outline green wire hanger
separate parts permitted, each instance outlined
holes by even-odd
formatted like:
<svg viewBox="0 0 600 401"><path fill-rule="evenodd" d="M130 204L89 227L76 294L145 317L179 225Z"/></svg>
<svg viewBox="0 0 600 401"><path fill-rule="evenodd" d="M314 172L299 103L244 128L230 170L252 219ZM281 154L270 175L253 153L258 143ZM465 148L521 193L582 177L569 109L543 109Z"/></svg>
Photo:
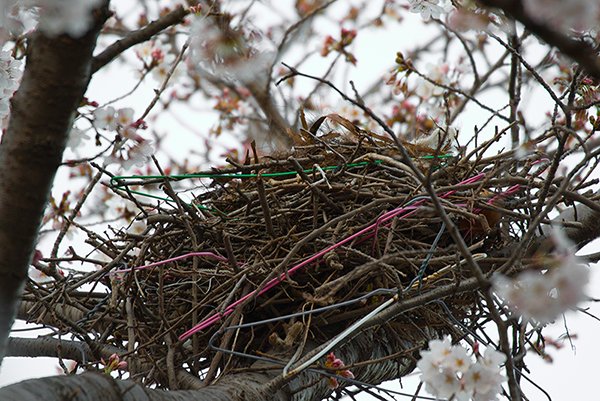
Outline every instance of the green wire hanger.
<svg viewBox="0 0 600 401"><path fill-rule="evenodd" d="M276 177L293 176L298 175L298 171L291 170L282 172L266 173L198 173L174 175L137 175L115 176L111 177L110 184L111 188L121 189L133 184L126 181L135 180L150 180L165 179L178 181L180 180L200 178L213 178L211 179L221 178L240 179L262 177ZM155 199L164 201L169 203L174 201L172 199L159 196L144 192L132 190L128 190L130 193ZM370 164L381 164L381 161L376 160L373 162L360 162L347 164L346 167L350 168L366 166ZM445 154L441 155L427 155L418 157L424 159L449 158L455 156L451 154ZM340 165L333 165L320 168L325 171L335 170L343 167ZM201 209L210 210L212 209L202 205L195 205ZM312 173L314 168L302 170L305 173Z"/></svg>

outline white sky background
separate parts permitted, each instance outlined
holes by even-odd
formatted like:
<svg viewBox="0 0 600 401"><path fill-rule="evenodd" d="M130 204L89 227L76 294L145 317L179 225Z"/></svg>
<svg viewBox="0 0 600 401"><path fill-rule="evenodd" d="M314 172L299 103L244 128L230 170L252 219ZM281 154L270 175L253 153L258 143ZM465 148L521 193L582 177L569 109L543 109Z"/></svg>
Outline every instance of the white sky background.
<svg viewBox="0 0 600 401"><path fill-rule="evenodd" d="M565 317L566 324L559 322L545 330L545 335L556 339L565 334L567 328L573 337L573 350L567 341L561 350L547 349L555 362L551 364L532 354L526 357L527 366L532 371L531 378L549 393L553 400L575 399L585 401L596 401L600 399L600 381L598 377L600 322L582 313L568 313ZM392 65L396 51L408 52L419 44L427 41L436 30L424 27L419 16L407 15L401 25L388 22L386 30L360 32L353 48L359 64L355 67L348 67L347 73L343 77L346 81L352 79L359 89L368 87ZM87 97L102 103L122 94L136 84L134 67L118 64L92 79ZM0 386L30 378L57 374L57 362L50 358L6 358L0 372ZM180 122L165 112L155 127L159 132L168 134L164 149L172 156L189 152L192 148L200 152L203 146L202 141L190 134ZM524 91L523 105L529 124L537 117L541 123L548 108L547 98L541 93ZM207 104L203 112L190 113L187 109L175 108L173 113L186 124L206 131L213 124L215 115ZM153 96L154 81L150 80L137 91L114 107L133 107L139 116ZM470 106L458 123L462 136L469 135L475 124L482 126L481 116L476 108ZM302 72L320 75L328 66L318 54L302 66ZM54 192L56 197L73 185L68 181L68 168L62 168L57 177ZM412 393L418 383L418 375L413 374L402 380L405 389L401 390L397 384L387 383L386 388ZM324 107L323 114L334 111L343 104L336 94L321 100ZM600 278L596 266L592 266L592 281L588 287L588 294L597 296L600 291ZM337 38L339 27L332 22L320 21L319 29ZM528 398L533 401L547 400L544 394L523 383ZM600 316L600 306L592 304L585 305L593 315ZM346 13L348 1L337 4L340 14ZM583 250L583 254L598 251L598 246L590 245ZM284 9L284 3L293 4L288 0L271 2ZM226 148L234 145L234 138L225 138ZM169 159L159 151L156 155L161 162ZM112 1L119 9L127 2ZM362 400L376 399L372 396L363 395ZM26 336L27 332L17 332L15 336ZM19 323L14 328L23 328L23 324ZM215 160L215 164L221 164L222 160ZM400 400L409 398L398 396ZM313 83L307 83L311 89ZM218 155L218 149L212 156ZM433 63L441 61L433 59Z"/></svg>

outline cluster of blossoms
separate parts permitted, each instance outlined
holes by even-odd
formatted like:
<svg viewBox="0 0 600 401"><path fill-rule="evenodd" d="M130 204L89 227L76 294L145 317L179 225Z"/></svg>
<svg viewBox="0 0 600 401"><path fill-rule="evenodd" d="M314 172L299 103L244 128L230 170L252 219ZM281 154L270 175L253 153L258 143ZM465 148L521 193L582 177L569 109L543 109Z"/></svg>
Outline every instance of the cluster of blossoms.
<svg viewBox="0 0 600 401"><path fill-rule="evenodd" d="M154 79L159 82L163 82L168 75L176 58L175 54L171 50L171 46L161 44L155 41L149 41L139 45L136 49L136 56L144 63L144 70L151 72ZM173 74L176 75L178 69L176 69Z"/></svg>
<svg viewBox="0 0 600 401"><path fill-rule="evenodd" d="M0 2L0 28L10 31L14 34L21 34L23 29L30 25L26 19L32 19L37 20L38 28L47 35L54 36L66 33L74 37L79 37L86 33L93 21L92 10L100 5L103 0L9 0Z"/></svg>
<svg viewBox="0 0 600 401"><path fill-rule="evenodd" d="M21 66L21 62L13 58L9 52L4 51L0 51L0 128L2 129L6 128L10 111L10 106L9 101L18 87L22 76Z"/></svg>
<svg viewBox="0 0 600 401"><path fill-rule="evenodd" d="M438 19L444 14L448 13L453 8L450 2L446 0L408 0L409 6L409 11L413 13L419 13L425 22L431 19L431 18Z"/></svg>
<svg viewBox="0 0 600 401"><path fill-rule="evenodd" d="M355 56L347 49L353 42L357 35L357 30L350 30L342 28L340 32L340 39L336 40L331 36L326 36L321 52L321 56L326 57L332 52L336 52L341 54L345 56L346 61L356 65L357 60Z"/></svg>
<svg viewBox="0 0 600 401"><path fill-rule="evenodd" d="M335 374L346 378L353 379L354 377L353 373L347 369L339 369L346 365L339 358L338 359L332 351L326 356L326 360L324 365L326 368L335 370ZM339 383L335 377L328 377L328 384L331 389L336 389L339 387Z"/></svg>
<svg viewBox="0 0 600 401"><path fill-rule="evenodd" d="M121 164L126 170L134 166L143 166L154 152L151 142L139 135L138 130L147 128L143 120L133 120L134 110L130 108L124 108L116 110L109 105L108 107L98 109L93 113L94 117L94 128L109 131L116 131L122 139L128 140L129 146L126 148L121 148L117 149L109 156L105 159L106 164L115 163Z"/></svg>
<svg viewBox="0 0 600 401"><path fill-rule="evenodd" d="M432 98L440 97L446 89L444 87L450 85L450 80L449 76L450 68L447 63L440 63L436 64L428 63L426 66L426 72L419 76L414 88L414 93L423 100L426 101ZM383 79L385 84L392 87L392 94L397 95L403 94L408 91L408 86L404 78L408 78L413 72L417 71L410 59L406 59L402 53L398 52L395 59L396 66L384 75Z"/></svg>
<svg viewBox="0 0 600 401"><path fill-rule="evenodd" d="M585 299L584 289L589 281L589 270L570 250L570 244L561 231L554 231L552 238L555 243L555 255L545 256L540 260L546 270L526 270L512 279L499 274L493 277L493 290L506 304L510 310L528 320L533 320L541 324L549 322L568 310L574 308L577 304Z"/></svg>
<svg viewBox="0 0 600 401"><path fill-rule="evenodd" d="M565 34L589 31L595 29L600 21L600 3L596 1L584 0L522 0L522 5L528 16L540 23L544 24L553 29ZM420 14L424 21L432 19L439 19L444 15L454 11L449 18L450 25L459 30L472 29L486 30L492 18L488 15L488 11L477 6L475 2L470 0L462 2L457 10L449 0L407 0L409 12Z"/></svg>
<svg viewBox="0 0 600 401"><path fill-rule="evenodd" d="M232 22L228 20L223 21L217 26L213 18L208 18L201 16L196 16L193 20L190 33L190 41L191 61L198 70L210 73L220 79L231 80L237 80L244 84L254 83L260 84L267 79L267 73L270 69L275 57L275 52L267 49L267 42L258 31L251 30L247 32L240 28L233 28L228 25Z"/></svg>
<svg viewBox="0 0 600 401"><path fill-rule="evenodd" d="M428 351L420 351L421 359L417 362L417 366L422 372L420 379L425 383L428 392L437 397L465 401L471 400L480 401L496 400L498 395L501 391L501 385L505 378L500 372L500 366L506 359L505 355L488 347L484 352L483 356L479 354L477 345L474 350L476 361L472 360L465 348L459 345L452 345L450 339L440 340L430 340Z"/></svg>

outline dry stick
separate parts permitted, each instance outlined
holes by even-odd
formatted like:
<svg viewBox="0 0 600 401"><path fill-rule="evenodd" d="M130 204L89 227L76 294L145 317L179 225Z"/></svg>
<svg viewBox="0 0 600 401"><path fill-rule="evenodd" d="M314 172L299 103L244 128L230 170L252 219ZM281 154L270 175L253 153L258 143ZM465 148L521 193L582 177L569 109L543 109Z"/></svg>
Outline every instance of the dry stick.
<svg viewBox="0 0 600 401"><path fill-rule="evenodd" d="M304 171L302 167L295 158L289 156L288 160L292 162L293 167L296 171L301 179L306 183L311 191L315 195L325 202L330 207L337 211L341 211L340 206L332 201L327 195L312 183L310 179Z"/></svg>
<svg viewBox="0 0 600 401"><path fill-rule="evenodd" d="M283 54L286 50L286 45L292 33L298 29L302 25L310 19L314 17L319 13L324 10L338 0L331 0L313 9L307 14L301 18L289 27L286 30L277 48L277 57L275 57L275 60L280 59ZM276 60L270 65L269 72L269 76L271 76Z"/></svg>
<svg viewBox="0 0 600 401"><path fill-rule="evenodd" d="M69 217L65 220L55 241L51 253L51 258L57 258L58 249L68 230L72 224L91 192L102 176L102 171L98 171L94 176L81 195L77 203L70 213ZM65 278L58 274L56 269L57 263L53 262L50 262L49 267L51 276L59 281Z"/></svg>
<svg viewBox="0 0 600 401"><path fill-rule="evenodd" d="M178 381L175 369L175 349L173 346L173 342L170 333L166 333L164 337L164 341L168 348L166 357L167 373L168 380L169 384L169 390L173 391L179 389Z"/></svg>
<svg viewBox="0 0 600 401"><path fill-rule="evenodd" d="M271 218L270 209L267 201L266 196L264 185L261 175L259 171L256 181L260 204L262 209L266 226L267 233L272 237L270 238L276 238Z"/></svg>
<svg viewBox="0 0 600 401"><path fill-rule="evenodd" d="M541 76L536 70L535 67L531 66L522 56L518 51L508 44L507 44L500 38L494 34L488 31L489 36L493 38L510 52L512 56L517 58L522 66L524 66L527 70L546 91L556 104L561 110L565 111L565 106L545 80Z"/></svg>
<svg viewBox="0 0 600 401"><path fill-rule="evenodd" d="M506 325L499 314L494 305L487 289L489 284L477 262L474 259L457 227L449 217L439 199L431 183L415 165L407 151L391 128L379 117L360 101L356 101L350 98L329 81L321 80L324 83L329 86L345 99L360 108L374 120L391 136L398 148L403 162L408 165L423 185L427 192L433 205L445 224L449 233L476 279L479 286L482 290L492 312L492 317L498 328L501 347L507 358L506 368L509 384L510 393L513 401L520 401L521 397L516 380L513 361L506 331ZM304 74L286 65L292 72L292 74L314 79L320 80L320 78Z"/></svg>
<svg viewBox="0 0 600 401"><path fill-rule="evenodd" d="M469 91L469 93L472 97L490 77L500 68L504 66L504 62L505 58L510 54L506 51L501 57L499 57L495 64L491 66L488 70L480 79L477 85L474 85ZM452 123L464 109L470 100L470 98L464 98L455 108L449 120L449 123Z"/></svg>
<svg viewBox="0 0 600 401"><path fill-rule="evenodd" d="M142 120L147 116L154 107L160 98L160 97L165 90L169 81L172 77L177 67L183 58L183 56L190 44L190 38L185 42L176 58L173 63L161 85L159 89L155 90L155 95L139 119Z"/></svg>
<svg viewBox="0 0 600 401"><path fill-rule="evenodd" d="M221 330L225 330L225 332L221 340L219 347L221 349L225 349L229 344L234 333L234 330L226 330L227 326L233 326L238 325L241 313L241 309L236 309L232 315L227 319ZM218 366L221 361L223 354L221 351L218 351L212 359L210 365L203 382L203 386L209 386L216 375Z"/></svg>
<svg viewBox="0 0 600 401"><path fill-rule="evenodd" d="M545 185L542 188L538 197L538 204L535 211L539 213L548 193L551 183L555 176L564 152L566 143L569 136L569 132L563 132L559 139L557 149L550 167ZM572 114L570 110L574 102L576 92L576 85L582 69L578 69L575 73L570 86L567 106L563 110L565 113L565 126L569 129L571 129L572 119Z"/></svg>
<svg viewBox="0 0 600 401"><path fill-rule="evenodd" d="M510 33L509 43L514 50L511 57L511 66L509 78L509 85L508 89L510 102L510 119L513 125L511 129L511 134L512 148L516 148L520 145L519 130L518 125L513 123L517 122L519 105L521 94L521 65L517 56L516 56L520 51L521 44L518 36L516 33L516 26L513 20L510 29L514 32Z"/></svg>
<svg viewBox="0 0 600 401"><path fill-rule="evenodd" d="M129 295L126 299L125 307L127 316L127 328L128 338L127 349L128 353L132 354L135 350L136 336L135 324L135 320L131 298ZM136 372L137 363L134 359L130 359L128 365L130 374L133 376Z"/></svg>
<svg viewBox="0 0 600 401"><path fill-rule="evenodd" d="M234 272L236 274L240 272L240 269L238 265L237 260L233 251L233 250L229 236L230 235L225 232L222 233L223 242L226 253L230 266Z"/></svg>

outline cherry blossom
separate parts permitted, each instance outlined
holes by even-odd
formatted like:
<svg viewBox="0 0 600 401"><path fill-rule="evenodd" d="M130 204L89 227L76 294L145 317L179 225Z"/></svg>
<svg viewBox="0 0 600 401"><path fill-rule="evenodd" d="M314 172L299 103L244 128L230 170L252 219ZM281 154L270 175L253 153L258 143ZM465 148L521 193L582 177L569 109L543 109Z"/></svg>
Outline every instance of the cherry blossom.
<svg viewBox="0 0 600 401"><path fill-rule="evenodd" d="M18 87L22 76L21 65L23 64L19 61L14 59L9 52L4 51L0 51L0 117L1 129L6 128L10 111L9 101Z"/></svg>
<svg viewBox="0 0 600 401"><path fill-rule="evenodd" d="M101 362L104 366L103 372L106 374L110 374L112 372L116 370L122 370L127 368L127 362L125 361L121 361L119 356L115 353L114 353L109 357L108 361L105 361L102 357Z"/></svg>
<svg viewBox="0 0 600 401"><path fill-rule="evenodd" d="M117 124L123 127L127 126L133 123L133 119L134 111L132 108L121 108L123 109L119 109L116 113L116 120Z"/></svg>
<svg viewBox="0 0 600 401"><path fill-rule="evenodd" d="M346 365L338 358L337 358L333 352L332 352L327 355L325 364L324 364L326 368L332 369L336 369L335 373L340 376L347 378L353 379L354 377L353 373L347 369L337 369ZM335 389L339 387L339 381L334 377L328 377L328 384L331 389Z"/></svg>
<svg viewBox="0 0 600 401"><path fill-rule="evenodd" d="M19 17L23 18L28 10L36 15L38 22L38 29L49 36L57 36L63 34L67 34L73 37L80 37L86 33L93 21L92 10L101 4L103 0L27 0L17 1L11 0L0 5L0 28L11 28L10 23L13 27L21 23L22 25L25 21L18 21Z"/></svg>
<svg viewBox="0 0 600 401"><path fill-rule="evenodd" d="M245 33L241 28L219 28L209 19L199 16L193 19L190 35L190 49L192 62L198 69L207 71L221 79L238 80L244 83L261 83L267 79L265 72L269 72L275 56L273 49L267 49L266 42L258 32Z"/></svg>
<svg viewBox="0 0 600 401"><path fill-rule="evenodd" d="M448 75L449 69L449 64L441 63L439 64L427 64L426 68L427 72L424 74L428 79L420 77L415 89L415 93L422 98L426 100L432 97L440 96L444 93L445 89L438 85L448 85L449 81Z"/></svg>
<svg viewBox="0 0 600 401"><path fill-rule="evenodd" d="M532 320L542 324L548 323L566 311L573 308L586 298L584 291L585 287L589 281L589 270L570 250L571 246L568 240L560 230L554 230L551 237L555 246L554 254L549 256L545 255L539 259L544 264L545 270L528 270L520 273L512 279L499 274L492 277L493 290L499 298L503 300L512 312L522 316L525 320Z"/></svg>
<svg viewBox="0 0 600 401"><path fill-rule="evenodd" d="M144 64L144 69L151 71L152 76L156 81L161 82L165 80L169 73L176 58L175 54L171 50L171 46L158 43L154 41L150 41L139 45L136 49L136 55ZM176 68L173 73L173 77L177 77L177 76L181 69Z"/></svg>
<svg viewBox="0 0 600 401"><path fill-rule="evenodd" d="M155 152L155 149L151 141L145 139L138 135L134 140L128 141L129 145L123 147L115 151L104 159L104 165L119 164L123 169L128 170L134 167L134 166L141 167L146 163Z"/></svg>
<svg viewBox="0 0 600 401"><path fill-rule="evenodd" d="M113 107L109 106L101 109L96 109L93 114L94 118L94 126L99 129L104 129L112 131L116 130L118 125L118 121L116 115L116 111Z"/></svg>
<svg viewBox="0 0 600 401"><path fill-rule="evenodd" d="M426 384L427 391L438 398L453 398L457 400L495 400L501 389L501 384L505 379L500 373L500 366L505 360L505 355L491 348L487 348L483 357L476 352L476 362L471 358L465 348L459 345L452 345L448 337L443 340L436 339L429 341L429 351L421 351L421 359L417 362L417 366L422 372L420 379Z"/></svg>
<svg viewBox="0 0 600 401"><path fill-rule="evenodd" d="M409 4L409 12L421 14L421 16L426 22L432 18L439 19L443 13L444 14L451 8L445 0L408 0Z"/></svg>
<svg viewBox="0 0 600 401"><path fill-rule="evenodd" d="M76 127L73 127L71 130L66 147L74 151L84 144L88 140L92 138L87 132Z"/></svg>
<svg viewBox="0 0 600 401"><path fill-rule="evenodd" d="M134 166L140 167L144 165L155 152L154 148L151 141L144 140L139 142L138 142L129 149L128 154L128 159L122 163L123 166L126 170Z"/></svg>

